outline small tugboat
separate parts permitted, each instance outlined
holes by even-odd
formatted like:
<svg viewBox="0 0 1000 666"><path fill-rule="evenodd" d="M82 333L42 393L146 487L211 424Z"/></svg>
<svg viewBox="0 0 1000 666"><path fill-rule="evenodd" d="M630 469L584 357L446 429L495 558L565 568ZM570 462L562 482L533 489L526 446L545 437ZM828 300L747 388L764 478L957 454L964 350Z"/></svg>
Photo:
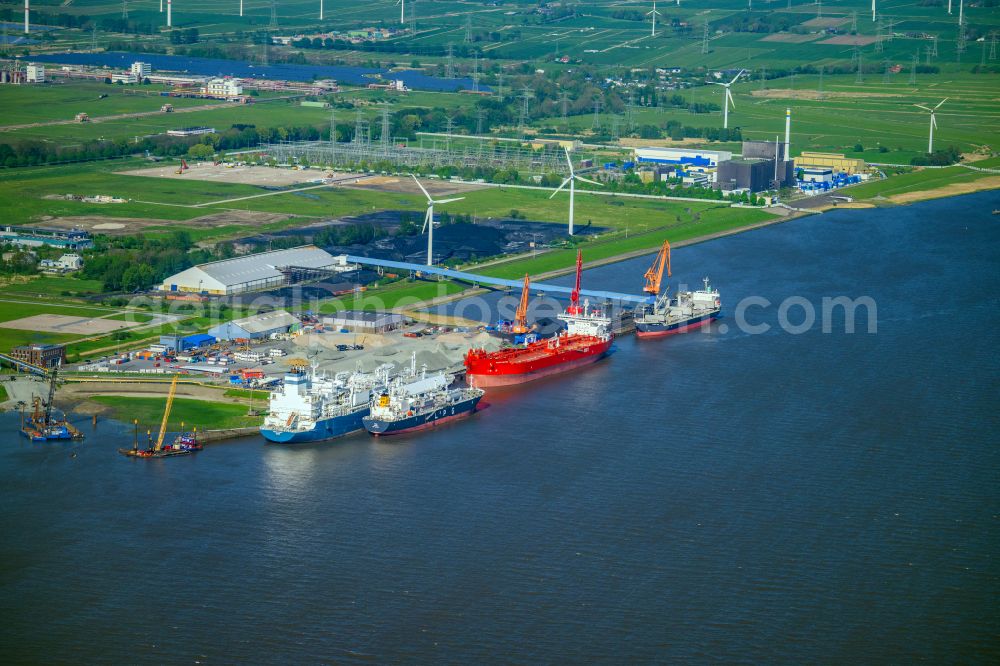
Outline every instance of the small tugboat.
<svg viewBox="0 0 1000 666"><path fill-rule="evenodd" d="M176 387L179 375L175 375L171 383L160 429L155 444L151 444L144 449L140 449L138 445L138 432L135 438L133 447L129 449L119 448L119 453L128 457L137 458L162 458L189 455L204 448L197 440L197 431L196 427L191 433L182 433L170 444L164 444L167 424L173 401L176 391Z"/></svg>
<svg viewBox="0 0 1000 666"><path fill-rule="evenodd" d="M375 436L395 434L428 428L473 414L485 392L479 388L465 387L450 388L454 377L442 373L407 383L397 379L389 388L372 399L370 414L363 419L364 427Z"/></svg>

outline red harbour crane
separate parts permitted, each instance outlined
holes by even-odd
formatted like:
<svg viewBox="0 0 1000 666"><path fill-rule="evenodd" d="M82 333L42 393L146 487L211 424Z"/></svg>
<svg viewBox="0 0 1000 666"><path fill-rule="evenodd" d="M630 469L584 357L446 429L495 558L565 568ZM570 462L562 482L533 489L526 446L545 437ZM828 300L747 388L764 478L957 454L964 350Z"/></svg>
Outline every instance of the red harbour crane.
<svg viewBox="0 0 1000 666"><path fill-rule="evenodd" d="M576 276L574 289L571 293L571 302L566 311L569 314L577 315L582 313L582 309L579 304L579 300L581 287L582 269L582 250L578 250L576 269Z"/></svg>

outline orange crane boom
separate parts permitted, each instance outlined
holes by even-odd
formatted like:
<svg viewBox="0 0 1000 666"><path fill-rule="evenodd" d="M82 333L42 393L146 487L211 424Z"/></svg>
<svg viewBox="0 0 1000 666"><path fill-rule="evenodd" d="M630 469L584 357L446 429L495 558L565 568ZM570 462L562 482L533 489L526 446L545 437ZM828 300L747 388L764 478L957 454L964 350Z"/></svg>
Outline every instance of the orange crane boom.
<svg viewBox="0 0 1000 666"><path fill-rule="evenodd" d="M671 277L671 263L670 254L671 250L669 240L664 240L663 244L652 265L644 275L646 282L644 289L645 292L655 295L659 295L664 269L666 269L667 277Z"/></svg>
<svg viewBox="0 0 1000 666"><path fill-rule="evenodd" d="M530 296L530 279L528 274L525 274L521 298L515 316L515 324L512 331L516 334L522 334L528 332L527 319L527 314Z"/></svg>
<svg viewBox="0 0 1000 666"><path fill-rule="evenodd" d="M157 452L161 450L165 436L168 420L175 394L179 375L174 375L169 391L158 437L154 449Z"/></svg>

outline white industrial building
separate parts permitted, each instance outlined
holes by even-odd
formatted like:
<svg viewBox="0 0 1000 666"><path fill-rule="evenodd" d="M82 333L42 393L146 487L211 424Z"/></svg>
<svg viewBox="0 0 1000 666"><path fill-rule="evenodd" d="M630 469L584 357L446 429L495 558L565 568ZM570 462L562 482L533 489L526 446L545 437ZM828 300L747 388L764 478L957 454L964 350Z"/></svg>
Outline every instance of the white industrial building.
<svg viewBox="0 0 1000 666"><path fill-rule="evenodd" d="M399 328L405 323L405 318L400 314L388 312L358 311L346 310L323 318L324 325L337 329L346 329L353 332L360 332L383 333Z"/></svg>
<svg viewBox="0 0 1000 666"><path fill-rule="evenodd" d="M130 70L131 73L141 81L149 77L151 73L151 64L137 61L132 63Z"/></svg>
<svg viewBox="0 0 1000 666"><path fill-rule="evenodd" d="M268 338L271 334L286 333L299 324L299 320L289 313L283 310L276 310L271 312L259 314L244 318L230 321L210 329L208 334L219 340L255 339Z"/></svg>
<svg viewBox="0 0 1000 666"><path fill-rule="evenodd" d="M113 73L110 78L112 82L116 84L119 83L129 85L139 83L139 80L135 74L131 71L128 72Z"/></svg>
<svg viewBox="0 0 1000 666"><path fill-rule="evenodd" d="M39 267L44 270L63 272L67 272L79 270L83 267L83 260L80 255L73 253L63 254L58 260L46 259L39 262Z"/></svg>
<svg viewBox="0 0 1000 666"><path fill-rule="evenodd" d="M243 95L243 89L240 79L226 77L224 78L216 78L208 80L203 89L203 94L214 96L231 98Z"/></svg>
<svg viewBox="0 0 1000 666"><path fill-rule="evenodd" d="M284 275L278 268L288 267L329 270L339 272L353 270L355 266L348 264L346 255L335 256L314 246L304 246L296 248L253 254L194 266L165 279L160 287L162 291L203 293L215 295L230 295L279 287L286 283Z"/></svg>
<svg viewBox="0 0 1000 666"><path fill-rule="evenodd" d="M828 183L833 181L833 172L832 168L816 167L806 167L801 170L802 174L801 180L805 182L820 183Z"/></svg>
<svg viewBox="0 0 1000 666"><path fill-rule="evenodd" d="M682 167L694 166L699 167L717 167L718 163L724 161L732 159L732 152L699 149L664 147L643 147L633 149L637 163L647 163L667 165L676 165Z"/></svg>
<svg viewBox="0 0 1000 666"><path fill-rule="evenodd" d="M45 70L44 65L33 63L31 63L26 66L26 81L29 83L45 83Z"/></svg>

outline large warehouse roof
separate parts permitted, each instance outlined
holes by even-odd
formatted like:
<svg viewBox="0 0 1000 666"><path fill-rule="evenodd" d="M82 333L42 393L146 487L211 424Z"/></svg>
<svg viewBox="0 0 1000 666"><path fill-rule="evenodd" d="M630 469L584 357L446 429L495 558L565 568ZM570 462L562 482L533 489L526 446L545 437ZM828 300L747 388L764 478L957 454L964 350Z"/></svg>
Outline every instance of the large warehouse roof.
<svg viewBox="0 0 1000 666"><path fill-rule="evenodd" d="M315 269L335 269L347 265L344 256L336 257L314 246L304 246L296 248L248 255L194 266L164 280L162 289L166 291L202 291L218 294L229 294L278 286L284 283L284 276L277 268L291 266Z"/></svg>
<svg viewBox="0 0 1000 666"><path fill-rule="evenodd" d="M330 253L313 246L305 246L296 248L248 255L231 259L197 265L204 273L224 284L231 285L283 277L276 267L297 266L312 268L324 268L332 266L338 262Z"/></svg>
<svg viewBox="0 0 1000 666"><path fill-rule="evenodd" d="M273 330L291 327L299 321L294 316L283 310L276 310L276 311L254 315L243 319L233 320L232 324L249 333L254 334L273 331Z"/></svg>

